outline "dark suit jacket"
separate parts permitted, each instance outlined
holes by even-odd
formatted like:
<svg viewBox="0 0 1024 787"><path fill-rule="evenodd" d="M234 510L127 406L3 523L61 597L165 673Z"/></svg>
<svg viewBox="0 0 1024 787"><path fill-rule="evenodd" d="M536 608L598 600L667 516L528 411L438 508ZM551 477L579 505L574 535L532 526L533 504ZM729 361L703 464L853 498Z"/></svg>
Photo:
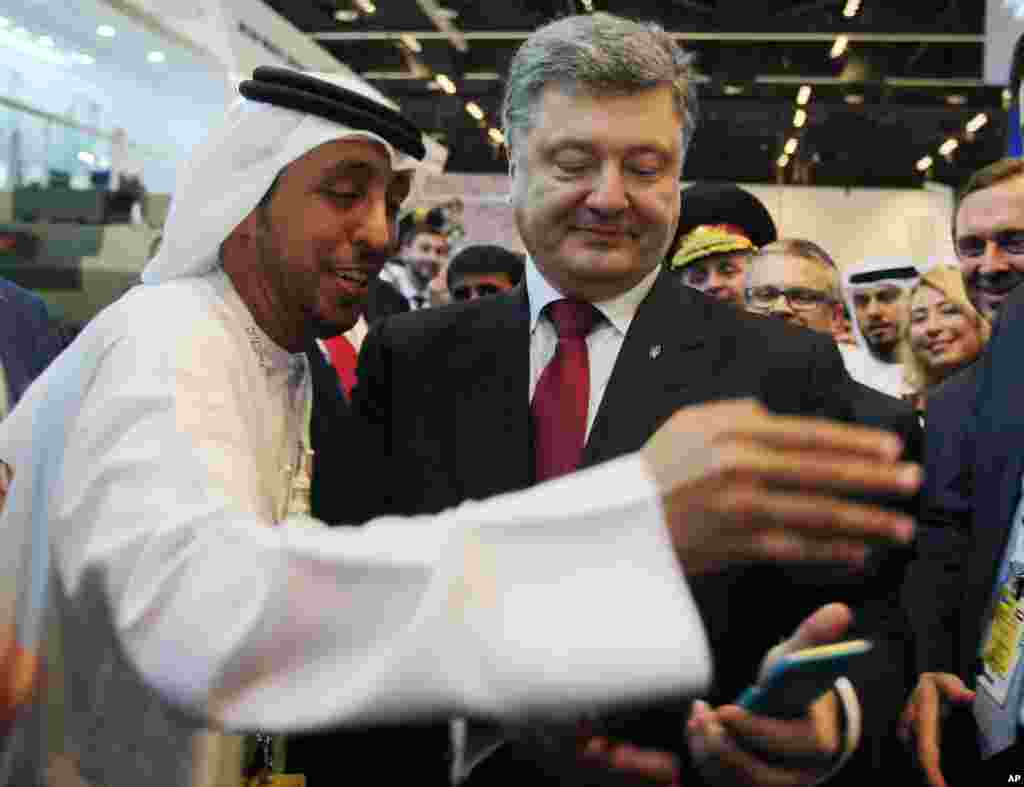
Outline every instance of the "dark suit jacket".
<svg viewBox="0 0 1024 787"><path fill-rule="evenodd" d="M1019 359L1024 340L1024 288L1020 288L1003 306L986 352L972 367L948 381L929 398L926 420L926 483L923 491L919 532L919 556L908 571L905 599L921 643L918 649L918 670L949 672L959 675L968 686L974 686L979 665L978 656L992 592L1013 525L1012 518L1020 499L1024 457L1024 375ZM956 760L966 768L965 777L977 777L973 723L966 711L944 725L943 744L944 762ZM1019 745L988 764L1000 772L1000 762L1019 764L1024 755L1024 746Z"/></svg>
<svg viewBox="0 0 1024 787"><path fill-rule="evenodd" d="M524 286L508 292L484 299L395 317L377 326L363 345L353 407L365 420L379 463L376 474L393 480L383 499L371 503L397 513L433 513L468 498L480 498L528 486L534 481L529 403L529 319ZM725 307L663 274L639 309L620 352L585 449L584 466L636 450L679 407L720 399L754 396L774 411L856 418L853 389L832 338ZM902 562L879 558L862 578L832 566L797 568L782 566L737 568L690 582L710 636L717 678L709 699L713 704L732 700L755 676L760 657L822 602L844 600L872 612L858 617L864 624L885 626L872 666L861 673L868 728L883 729L894 718L902 698L906 623L900 617L894 591L902 578ZM687 706L682 702L612 717L617 731L640 743L679 749L681 714ZM902 407L861 393L858 406L884 420ZM908 406L899 418L904 432L915 433L916 421ZM876 703L882 683L896 700Z"/></svg>
<svg viewBox="0 0 1024 787"><path fill-rule="evenodd" d="M4 279L0 279L0 355L7 381L9 406L13 407L28 386L48 365L62 349L60 338L49 318L45 304L39 296Z"/></svg>

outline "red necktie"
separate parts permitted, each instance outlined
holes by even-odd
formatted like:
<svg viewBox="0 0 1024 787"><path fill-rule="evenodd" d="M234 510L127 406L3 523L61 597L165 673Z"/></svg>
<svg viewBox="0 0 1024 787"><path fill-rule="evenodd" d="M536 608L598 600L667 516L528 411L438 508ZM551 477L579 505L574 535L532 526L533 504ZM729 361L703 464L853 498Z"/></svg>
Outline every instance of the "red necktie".
<svg viewBox="0 0 1024 787"><path fill-rule="evenodd" d="M351 391L356 382L357 354L353 344L343 333L324 341L330 356L331 362L336 371L347 398L351 397Z"/></svg>
<svg viewBox="0 0 1024 787"><path fill-rule="evenodd" d="M584 447L588 416L589 394L589 362L586 338L594 323L596 313L591 303L566 300L560 300L547 305L547 312L556 329L558 341L554 357L543 371L536 387L532 404L535 443L536 477L537 482L572 472L579 465Z"/></svg>

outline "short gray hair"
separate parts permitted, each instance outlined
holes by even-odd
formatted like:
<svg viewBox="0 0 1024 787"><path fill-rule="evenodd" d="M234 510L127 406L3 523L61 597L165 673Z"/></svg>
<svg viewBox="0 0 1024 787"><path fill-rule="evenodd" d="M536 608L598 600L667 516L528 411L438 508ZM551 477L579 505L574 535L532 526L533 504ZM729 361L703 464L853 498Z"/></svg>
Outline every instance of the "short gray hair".
<svg viewBox="0 0 1024 787"><path fill-rule="evenodd" d="M830 275L829 295L841 301L840 271L837 264L824 248L812 241L800 238L784 238L761 247L754 255L753 263L747 271L752 271L758 259L769 255L792 256L818 264L828 270Z"/></svg>
<svg viewBox="0 0 1024 787"><path fill-rule="evenodd" d="M514 155L515 145L532 128L536 106L542 91L548 84L557 84L569 90L581 88L596 94L627 95L637 91L664 85L671 86L675 108L682 122L682 150L684 154L696 128L696 104L691 55L683 50L663 28L655 23L642 23L603 13L568 16L543 26L530 35L515 54L510 66L502 107L502 120L510 158Z"/></svg>

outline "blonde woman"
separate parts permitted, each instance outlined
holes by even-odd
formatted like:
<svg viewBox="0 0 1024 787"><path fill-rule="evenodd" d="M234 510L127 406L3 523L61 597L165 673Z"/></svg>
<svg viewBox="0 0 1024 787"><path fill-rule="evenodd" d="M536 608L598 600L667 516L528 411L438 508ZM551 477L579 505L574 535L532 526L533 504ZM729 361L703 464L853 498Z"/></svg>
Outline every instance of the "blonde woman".
<svg viewBox="0 0 1024 787"><path fill-rule="evenodd" d="M919 411L924 410L927 391L976 359L982 351L990 336L991 328L987 320L981 316L969 301L960 269L949 265L937 265L923 274L911 294L910 313L906 331L907 356L904 364L906 381L913 394L915 405Z"/></svg>

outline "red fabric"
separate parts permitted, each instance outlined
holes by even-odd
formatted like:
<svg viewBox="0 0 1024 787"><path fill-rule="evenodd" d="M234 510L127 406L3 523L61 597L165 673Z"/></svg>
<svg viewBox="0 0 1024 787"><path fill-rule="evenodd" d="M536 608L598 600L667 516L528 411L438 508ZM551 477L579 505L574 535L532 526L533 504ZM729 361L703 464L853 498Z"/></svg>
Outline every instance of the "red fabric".
<svg viewBox="0 0 1024 787"><path fill-rule="evenodd" d="M589 398L589 357L585 340L593 325L596 314L592 305L585 302L558 300L546 307L558 335L558 341L554 357L543 371L536 387L531 407L535 433L536 480L541 481L571 472L578 466L582 457L587 425Z"/></svg>
<svg viewBox="0 0 1024 787"><path fill-rule="evenodd" d="M342 334L325 340L325 344L328 350L331 362L335 369L347 397L351 396L351 391L356 382L357 353L351 341Z"/></svg>

